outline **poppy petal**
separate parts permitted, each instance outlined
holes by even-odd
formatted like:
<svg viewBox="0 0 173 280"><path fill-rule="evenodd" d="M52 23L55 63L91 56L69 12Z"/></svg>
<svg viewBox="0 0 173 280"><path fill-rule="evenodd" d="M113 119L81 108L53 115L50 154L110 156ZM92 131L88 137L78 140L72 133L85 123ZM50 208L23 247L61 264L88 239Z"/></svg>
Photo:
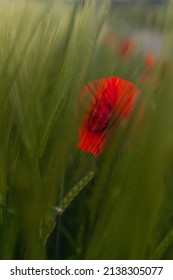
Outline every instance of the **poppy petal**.
<svg viewBox="0 0 173 280"><path fill-rule="evenodd" d="M109 125L112 118L115 117L118 122L122 119L126 118L130 115L138 97L140 92L136 86L129 82L125 80L115 77L111 78L107 78L88 83L82 90L82 98L90 96L91 102L89 106L82 125L79 131L79 138L78 147L85 152L88 152L96 156L100 154L104 145L106 137L109 133Z"/></svg>

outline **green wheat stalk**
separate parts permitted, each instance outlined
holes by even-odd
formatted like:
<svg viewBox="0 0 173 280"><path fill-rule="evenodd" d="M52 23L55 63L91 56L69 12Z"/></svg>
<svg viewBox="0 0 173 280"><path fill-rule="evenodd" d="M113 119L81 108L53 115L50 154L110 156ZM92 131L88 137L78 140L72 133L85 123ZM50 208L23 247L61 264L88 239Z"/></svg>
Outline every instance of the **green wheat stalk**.
<svg viewBox="0 0 173 280"><path fill-rule="evenodd" d="M71 189L63 199L60 205L52 208L46 220L40 233L43 238L45 244L51 233L55 227L56 223L56 218L57 216L61 216L70 204L75 198L84 188L94 177L95 175L95 171L92 170L73 187Z"/></svg>
<svg viewBox="0 0 173 280"><path fill-rule="evenodd" d="M155 253L154 254L152 259L161 259L161 258L166 250L169 248L173 241L173 228L172 228L165 237L156 249Z"/></svg>

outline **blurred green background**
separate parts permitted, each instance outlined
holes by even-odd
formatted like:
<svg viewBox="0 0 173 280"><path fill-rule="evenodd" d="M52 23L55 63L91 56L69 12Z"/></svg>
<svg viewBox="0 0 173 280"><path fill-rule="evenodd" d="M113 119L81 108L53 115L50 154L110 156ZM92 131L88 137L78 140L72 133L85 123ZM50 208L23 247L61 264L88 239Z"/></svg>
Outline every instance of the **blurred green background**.
<svg viewBox="0 0 173 280"><path fill-rule="evenodd" d="M17 1L0 1L0 177L0 259L173 259L173 127L173 81L172 36L173 28L171 3L130 2L126 3L107 1ZM98 158L84 152L77 147L79 129L85 108L79 111L80 89L89 82L106 77L120 77L134 83L141 91L141 97L130 120L120 125L108 148Z"/></svg>

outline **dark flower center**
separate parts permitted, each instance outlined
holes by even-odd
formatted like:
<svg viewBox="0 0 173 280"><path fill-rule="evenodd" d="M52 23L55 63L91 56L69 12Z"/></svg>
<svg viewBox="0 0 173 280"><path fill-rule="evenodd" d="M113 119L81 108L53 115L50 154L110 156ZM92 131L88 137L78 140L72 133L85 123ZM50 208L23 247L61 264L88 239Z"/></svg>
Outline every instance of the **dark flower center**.
<svg viewBox="0 0 173 280"><path fill-rule="evenodd" d="M101 132L105 130L108 127L112 111L113 107L109 102L105 95L103 95L103 96L99 102L93 109L90 115L88 122L88 130L91 132Z"/></svg>

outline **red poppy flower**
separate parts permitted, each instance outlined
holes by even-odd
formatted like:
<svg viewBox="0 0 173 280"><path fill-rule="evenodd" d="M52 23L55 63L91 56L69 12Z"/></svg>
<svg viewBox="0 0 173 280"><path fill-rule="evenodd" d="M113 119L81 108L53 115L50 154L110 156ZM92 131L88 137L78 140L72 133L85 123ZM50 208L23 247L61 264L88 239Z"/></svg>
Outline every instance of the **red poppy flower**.
<svg viewBox="0 0 173 280"><path fill-rule="evenodd" d="M153 54L151 53L147 53L145 57L145 61L146 69L144 73L142 75L140 79L140 84L143 85L147 84L152 78L153 70L155 63L155 58Z"/></svg>
<svg viewBox="0 0 173 280"><path fill-rule="evenodd" d="M145 85L151 80L152 74L150 71L145 71L140 78L140 83L141 85Z"/></svg>
<svg viewBox="0 0 173 280"><path fill-rule="evenodd" d="M121 41L119 48L119 54L121 58L126 58L132 56L134 52L135 48L135 43L132 38L128 37L130 38L124 39L126 40Z"/></svg>
<svg viewBox="0 0 173 280"><path fill-rule="evenodd" d="M147 69L152 69L154 67L155 63L155 58L153 54L151 53L147 53L145 59L145 61Z"/></svg>
<svg viewBox="0 0 173 280"><path fill-rule="evenodd" d="M97 80L93 82L88 83L82 90L82 101L86 97L91 97L92 101L90 105L87 110L83 123L79 131L79 138L78 147L84 151L84 152L88 152L96 156L100 154L104 145L107 136L111 128L110 123L115 119L117 124L123 119L128 118L135 104L140 92L136 86L129 82L125 80L118 78L114 77L112 78L108 78Z"/></svg>

